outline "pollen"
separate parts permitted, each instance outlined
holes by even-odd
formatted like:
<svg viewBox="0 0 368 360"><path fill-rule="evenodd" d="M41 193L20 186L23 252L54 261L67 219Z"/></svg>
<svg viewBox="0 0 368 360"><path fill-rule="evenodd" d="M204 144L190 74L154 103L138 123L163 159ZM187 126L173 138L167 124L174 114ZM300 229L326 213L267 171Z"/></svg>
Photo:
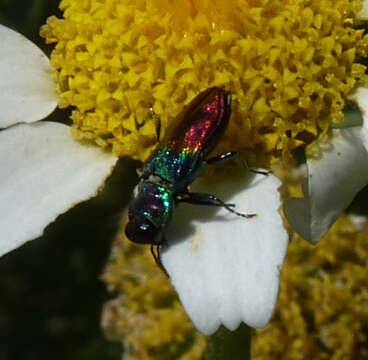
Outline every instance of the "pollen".
<svg viewBox="0 0 368 360"><path fill-rule="evenodd" d="M60 98L59 107L72 107L72 133L75 138L93 141L120 156L128 156L145 161L157 142L156 123L160 118L162 132L175 120L178 113L200 92L211 86L222 86L232 93L232 115L227 131L218 151L244 151L254 164L270 165L282 158L287 159L295 147L307 145L329 130L329 123L342 121L345 99L355 86L366 84L365 66L359 63L360 58L368 53L368 40L363 35L363 30L358 28L354 15L361 9L361 0L295 0L291 1L261 0L234 0L229 2L216 0L64 0L59 4L64 18L50 17L40 32L47 42L56 44L50 59L56 74Z"/></svg>

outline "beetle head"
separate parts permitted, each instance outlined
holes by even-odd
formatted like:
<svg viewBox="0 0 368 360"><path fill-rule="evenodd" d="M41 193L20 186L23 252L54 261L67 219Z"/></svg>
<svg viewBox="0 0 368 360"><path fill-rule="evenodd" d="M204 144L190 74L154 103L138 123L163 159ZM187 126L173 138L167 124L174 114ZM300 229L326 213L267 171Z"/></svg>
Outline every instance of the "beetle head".
<svg viewBox="0 0 368 360"><path fill-rule="evenodd" d="M128 224L126 225L125 232L126 236L132 241L136 243L143 244L161 245L163 241L163 235L162 230L158 227L148 218L143 215L138 216L130 217Z"/></svg>

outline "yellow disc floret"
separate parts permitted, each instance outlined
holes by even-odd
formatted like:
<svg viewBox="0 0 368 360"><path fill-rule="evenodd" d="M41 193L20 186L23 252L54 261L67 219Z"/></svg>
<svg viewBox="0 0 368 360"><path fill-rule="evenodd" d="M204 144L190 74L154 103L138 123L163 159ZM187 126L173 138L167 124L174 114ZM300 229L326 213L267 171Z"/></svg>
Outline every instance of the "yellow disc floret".
<svg viewBox="0 0 368 360"><path fill-rule="evenodd" d="M156 142L155 122L158 115L164 129L193 97L206 88L216 85L223 86L233 93L232 118L220 151L240 150L264 164L273 163L282 156L287 157L291 150L301 145L308 144L328 130L330 121L340 122L347 94L359 83L366 83L365 67L358 63L359 57L367 55L368 43L363 36L363 30L355 28L354 14L361 9L361 0L295 0L291 1L251 0L62 0L60 6L65 18L50 17L41 32L48 43L57 43L50 59L57 73L61 107L72 106L73 134L77 139L89 139L104 147L111 146L117 155L126 155L145 161Z"/></svg>

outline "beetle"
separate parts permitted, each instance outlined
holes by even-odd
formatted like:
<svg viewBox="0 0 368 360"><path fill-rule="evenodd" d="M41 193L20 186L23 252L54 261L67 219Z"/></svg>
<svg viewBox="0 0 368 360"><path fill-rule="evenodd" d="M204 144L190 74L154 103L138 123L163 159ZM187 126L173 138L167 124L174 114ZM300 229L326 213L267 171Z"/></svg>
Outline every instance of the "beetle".
<svg viewBox="0 0 368 360"><path fill-rule="evenodd" d="M222 137L227 127L231 112L231 93L220 87L211 87L197 95L190 103L178 116L162 141L141 169L140 180L134 191L134 195L128 210L128 222L125 229L126 237L137 244L151 244L151 251L157 264L166 272L160 260L160 246L166 244L165 231L170 223L175 207L180 203L189 203L197 205L202 205L222 207L239 216L246 218L253 218L256 214L243 214L233 210L234 204L227 204L214 195L205 193L190 192L188 187L203 171L206 165L219 163L238 156L238 152L229 152L215 157L207 158ZM153 247L157 249L156 254Z"/></svg>

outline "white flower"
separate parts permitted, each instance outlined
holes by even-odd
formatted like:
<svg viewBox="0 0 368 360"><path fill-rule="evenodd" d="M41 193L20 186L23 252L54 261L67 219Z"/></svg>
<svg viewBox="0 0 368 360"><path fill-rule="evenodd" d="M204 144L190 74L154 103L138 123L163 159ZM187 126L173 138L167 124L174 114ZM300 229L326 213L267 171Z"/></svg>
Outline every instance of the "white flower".
<svg viewBox="0 0 368 360"><path fill-rule="evenodd" d="M244 174L243 180L232 180L209 189L199 182L193 187L198 190L214 193L226 201L236 203L238 211L258 214L253 219L243 219L223 209L180 205L167 235L170 245L163 251L162 260L190 317L199 330L206 334L212 334L221 323L233 330L243 321L251 326L264 327L269 320L277 298L280 271L287 246L287 235L278 212L280 202L278 190L279 182L275 176L252 175L250 182ZM35 46L18 34L0 25L0 36L2 43L0 50L0 103L2 110L0 117L0 128L6 128L0 132L0 227L2 234L0 241L0 256L5 253L42 234L44 228L58 216L79 202L94 196L118 160L96 147L83 145L72 139L67 126L52 122L36 122L53 111L57 101L53 88L50 65L45 55Z"/></svg>
<svg viewBox="0 0 368 360"><path fill-rule="evenodd" d="M304 198L292 198L286 201L284 207L285 213L291 226L304 238L313 243L317 243L327 232L339 216L348 206L357 194L368 182L368 88L359 88L352 96L352 100L356 101L363 115L363 126L337 130L333 130L333 134L327 143L323 145L323 150L317 159L313 158L307 159L307 173L304 183Z"/></svg>

